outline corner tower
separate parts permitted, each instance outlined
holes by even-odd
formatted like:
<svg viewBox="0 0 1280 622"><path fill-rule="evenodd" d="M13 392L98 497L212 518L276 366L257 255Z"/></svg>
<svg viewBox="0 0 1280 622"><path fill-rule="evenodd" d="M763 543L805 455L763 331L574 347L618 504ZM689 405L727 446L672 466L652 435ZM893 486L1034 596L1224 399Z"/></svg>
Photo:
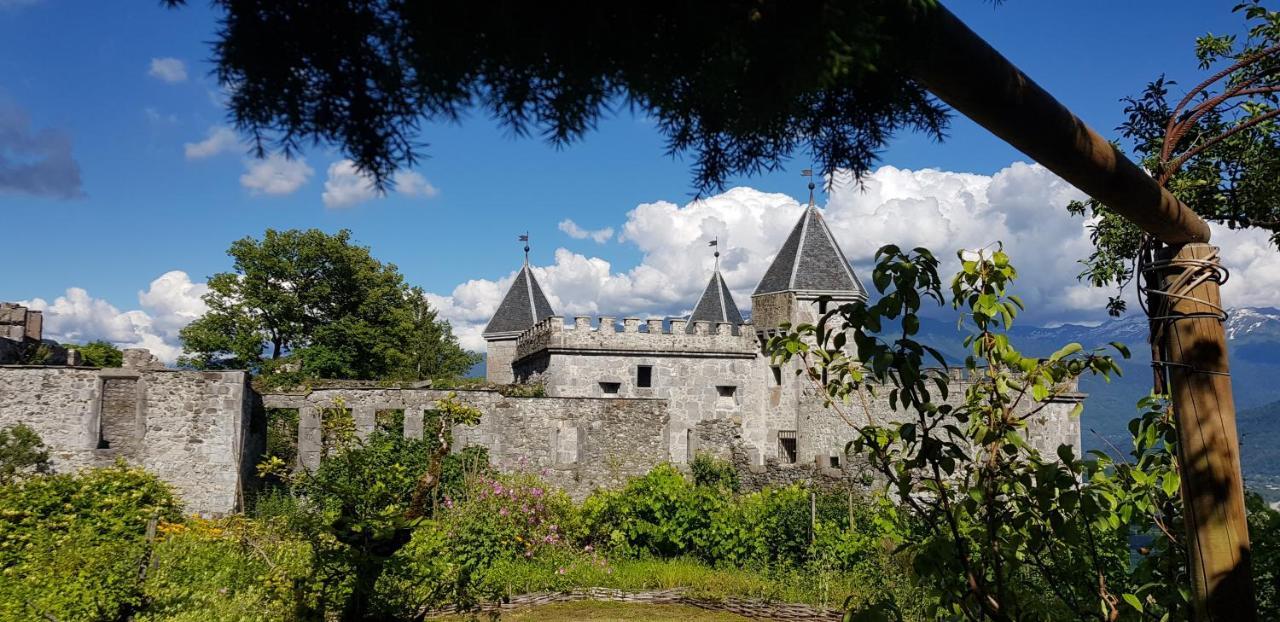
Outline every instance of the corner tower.
<svg viewBox="0 0 1280 622"><path fill-rule="evenodd" d="M826 295L836 304L868 299L866 291L847 260L813 201L813 184L810 182L810 202L764 275L752 296L753 322L757 331L775 330L783 323L797 324L815 322L821 317L816 300Z"/></svg>
<svg viewBox="0 0 1280 622"><path fill-rule="evenodd" d="M482 334L486 342L486 379L491 383L508 384L514 381L512 366L516 352L517 338L526 330L554 313L530 267L528 259L527 235L521 237L525 243L525 262Z"/></svg>

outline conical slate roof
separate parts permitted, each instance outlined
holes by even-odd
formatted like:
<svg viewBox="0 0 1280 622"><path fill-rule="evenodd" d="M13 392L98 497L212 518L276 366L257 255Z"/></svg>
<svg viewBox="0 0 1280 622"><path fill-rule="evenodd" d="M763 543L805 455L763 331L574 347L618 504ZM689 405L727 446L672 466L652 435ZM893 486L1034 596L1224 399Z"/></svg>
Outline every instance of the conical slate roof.
<svg viewBox="0 0 1280 622"><path fill-rule="evenodd" d="M854 273L816 207L810 204L805 210L752 295L791 291L799 293L841 295L850 295L866 298L866 291Z"/></svg>
<svg viewBox="0 0 1280 622"><path fill-rule="evenodd" d="M701 320L709 321L713 323L727 322L736 326L743 323L742 317L718 269L716 269L689 318L688 331L693 331L693 322Z"/></svg>
<svg viewBox="0 0 1280 622"><path fill-rule="evenodd" d="M482 334L487 337L505 334L517 334L531 327L539 321L555 314L527 262L520 271Z"/></svg>

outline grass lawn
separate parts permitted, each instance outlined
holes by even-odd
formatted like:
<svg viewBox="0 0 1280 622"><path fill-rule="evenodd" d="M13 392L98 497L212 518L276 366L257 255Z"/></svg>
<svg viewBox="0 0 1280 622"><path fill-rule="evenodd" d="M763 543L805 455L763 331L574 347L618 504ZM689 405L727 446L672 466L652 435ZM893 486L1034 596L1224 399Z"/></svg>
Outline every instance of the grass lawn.
<svg viewBox="0 0 1280 622"><path fill-rule="evenodd" d="M585 621L621 621L642 620L656 622L744 622L748 618L725 612L715 612L687 605L671 604L653 604L595 601L577 601L517 609L502 614L500 619L505 621L520 622ZM450 616L439 620L459 620L486 619L482 617Z"/></svg>

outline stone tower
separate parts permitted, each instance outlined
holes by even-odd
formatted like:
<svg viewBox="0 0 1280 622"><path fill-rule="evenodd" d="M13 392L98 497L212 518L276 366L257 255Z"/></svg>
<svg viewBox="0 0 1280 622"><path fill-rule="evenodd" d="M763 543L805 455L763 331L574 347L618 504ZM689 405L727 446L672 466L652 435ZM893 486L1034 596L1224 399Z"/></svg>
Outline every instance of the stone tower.
<svg viewBox="0 0 1280 622"><path fill-rule="evenodd" d="M735 329L743 323L743 318L717 266L689 318L686 328L686 332L693 333L697 322L702 321L710 322L712 326L722 323L730 323Z"/></svg>
<svg viewBox="0 0 1280 622"><path fill-rule="evenodd" d="M518 336L525 331L554 313L530 267L526 253L525 262L482 334L486 342L486 377L489 382L507 384L514 382L512 366L515 356Z"/></svg>
<svg viewBox="0 0 1280 622"><path fill-rule="evenodd" d="M761 347L784 324L817 323L821 317L819 298L828 297L832 306L866 299L866 292L811 199L798 221L761 280L752 297L754 328ZM810 384L797 374L799 362L793 361L786 366L769 368L768 375L761 384L768 386L761 417L744 426L744 436L764 451L764 457L775 457L781 463L836 460L823 466L836 466L842 458L842 444L848 439L847 428L832 424L831 410L825 408Z"/></svg>
<svg viewBox="0 0 1280 622"><path fill-rule="evenodd" d="M855 274L815 205L810 202L758 285L752 297L753 323L758 333L776 329L784 322L793 325L815 322L820 316L817 301L819 297L828 296L835 305L867 299L866 291Z"/></svg>

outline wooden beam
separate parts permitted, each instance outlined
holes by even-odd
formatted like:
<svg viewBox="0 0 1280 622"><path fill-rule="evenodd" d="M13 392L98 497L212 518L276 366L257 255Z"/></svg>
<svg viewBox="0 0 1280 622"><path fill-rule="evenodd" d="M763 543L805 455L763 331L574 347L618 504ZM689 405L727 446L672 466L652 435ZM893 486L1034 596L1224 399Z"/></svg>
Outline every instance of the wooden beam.
<svg viewBox="0 0 1280 622"><path fill-rule="evenodd" d="M916 27L921 53L913 62L911 73L937 97L1083 191L1112 208L1161 241L1171 245L1210 240L1208 224L1075 115L965 25L945 7L939 5L923 14Z"/></svg>

